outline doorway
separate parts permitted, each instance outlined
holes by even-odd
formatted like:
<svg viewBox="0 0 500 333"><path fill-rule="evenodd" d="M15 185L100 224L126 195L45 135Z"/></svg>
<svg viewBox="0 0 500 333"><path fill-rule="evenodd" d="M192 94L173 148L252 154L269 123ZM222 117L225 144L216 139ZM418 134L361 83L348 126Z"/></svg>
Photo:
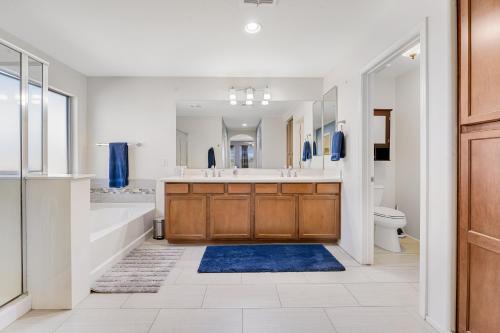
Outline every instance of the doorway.
<svg viewBox="0 0 500 333"><path fill-rule="evenodd" d="M375 251L374 242L375 231L374 216L374 209L375 203L374 192L377 179L375 169L374 124L373 120L375 108L392 109L394 107L382 107L375 104L375 92L374 79L377 72L390 67L393 62L404 54L411 56L408 52L418 44L420 48L419 56L420 66L418 71L419 77L417 84L420 90L419 105L414 113L418 118L420 125L418 131L418 148L412 153L418 155L418 161L414 163L418 164L418 182L413 186L417 188L419 202L416 208L418 231L412 231L420 237L418 246L419 258L419 314L425 318L427 313L427 235L428 207L427 202L428 176L428 166L427 119L428 115L427 104L427 25L425 21L421 27L410 34L396 45L382 54L366 67L362 74L363 122L362 126L363 158L362 166L363 248L362 258L363 264L373 264ZM390 150L394 147L390 146L384 157L389 160L398 157ZM385 205L393 204L392 209L398 208L390 199ZM396 110L391 112L391 119L395 116ZM391 130L394 136L393 124ZM378 147L389 147L386 145Z"/></svg>

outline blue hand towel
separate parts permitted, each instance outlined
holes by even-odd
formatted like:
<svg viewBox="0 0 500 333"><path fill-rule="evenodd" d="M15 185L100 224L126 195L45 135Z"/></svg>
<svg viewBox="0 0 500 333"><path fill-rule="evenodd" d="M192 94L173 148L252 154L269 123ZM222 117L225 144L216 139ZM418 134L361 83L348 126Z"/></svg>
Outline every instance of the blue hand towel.
<svg viewBox="0 0 500 333"><path fill-rule="evenodd" d="M332 141L332 150L331 161L339 161L340 159L345 157L345 150L344 135L342 131L336 131L334 135Z"/></svg>
<svg viewBox="0 0 500 333"><path fill-rule="evenodd" d="M304 143L303 150L302 161L304 161L312 159L311 148L311 146L309 141L305 141Z"/></svg>
<svg viewBox="0 0 500 333"><path fill-rule="evenodd" d="M122 143L109 143L109 188L120 188L124 187L128 185L129 168L128 163L128 147L127 143L120 142Z"/></svg>
<svg viewBox="0 0 500 333"><path fill-rule="evenodd" d="M208 168L211 168L213 165L215 168L216 164L215 155L214 149L213 147L208 150Z"/></svg>

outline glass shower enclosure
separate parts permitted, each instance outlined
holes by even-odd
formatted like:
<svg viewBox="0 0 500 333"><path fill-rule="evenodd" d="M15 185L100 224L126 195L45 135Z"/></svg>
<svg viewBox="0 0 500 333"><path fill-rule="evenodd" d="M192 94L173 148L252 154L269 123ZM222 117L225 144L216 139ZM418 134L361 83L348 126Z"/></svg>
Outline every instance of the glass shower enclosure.
<svg viewBox="0 0 500 333"><path fill-rule="evenodd" d="M47 133L47 83L48 63L26 52L7 42L0 40L0 307L21 295L26 289L25 255L26 249L24 221L25 217L25 184L24 177L29 171L46 172L47 162L45 144Z"/></svg>

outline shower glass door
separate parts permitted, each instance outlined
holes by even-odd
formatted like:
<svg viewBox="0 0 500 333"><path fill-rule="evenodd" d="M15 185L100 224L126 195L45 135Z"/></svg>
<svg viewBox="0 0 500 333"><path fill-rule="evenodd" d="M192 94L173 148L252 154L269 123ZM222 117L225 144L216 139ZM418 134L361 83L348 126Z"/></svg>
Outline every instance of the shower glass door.
<svg viewBox="0 0 500 333"><path fill-rule="evenodd" d="M22 294L23 290L22 216L22 114L21 53L0 43L0 306L1 306Z"/></svg>

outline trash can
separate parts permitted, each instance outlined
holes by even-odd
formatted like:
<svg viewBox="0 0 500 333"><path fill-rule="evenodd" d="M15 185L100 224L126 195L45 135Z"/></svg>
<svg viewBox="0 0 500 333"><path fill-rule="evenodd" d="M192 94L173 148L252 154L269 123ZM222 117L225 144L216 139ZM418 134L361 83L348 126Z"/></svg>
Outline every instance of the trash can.
<svg viewBox="0 0 500 333"><path fill-rule="evenodd" d="M164 238L164 220L162 217L158 217L154 219L153 224L154 231L153 232L153 238L157 240L163 240Z"/></svg>

